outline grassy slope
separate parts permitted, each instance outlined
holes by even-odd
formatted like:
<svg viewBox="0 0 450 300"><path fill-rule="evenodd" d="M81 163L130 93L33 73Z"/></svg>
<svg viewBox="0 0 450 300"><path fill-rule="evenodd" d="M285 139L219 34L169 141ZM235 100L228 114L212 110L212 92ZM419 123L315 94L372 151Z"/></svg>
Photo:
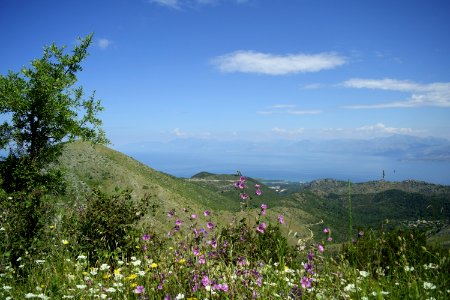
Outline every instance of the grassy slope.
<svg viewBox="0 0 450 300"><path fill-rule="evenodd" d="M121 153L100 145L93 146L82 142L75 142L67 145L60 162L66 169L68 185L68 192L67 201L77 200L82 202L93 187L112 194L116 188L125 189L131 189L133 197L141 197L146 194L151 196L150 200L160 205L160 214L148 220L153 226L168 230L165 213L174 208L178 213L185 207L198 214L205 210L212 210L217 217L217 222L221 223L230 222L234 219L247 218L254 218L258 215L260 203L267 203L271 210L267 217L272 222L276 222L277 215L281 213L285 215L287 224L285 231L298 232L299 237L309 235L309 224L318 222L317 218L298 207L285 207L276 193L266 187L262 187L263 197L252 196L251 205L252 209L248 212L241 212L239 207L239 192L234 189L233 184L237 177L232 175L222 176L221 181L214 181L202 180L207 178L199 178L192 180L178 178L157 171ZM247 194L254 193L255 180L249 178Z"/></svg>

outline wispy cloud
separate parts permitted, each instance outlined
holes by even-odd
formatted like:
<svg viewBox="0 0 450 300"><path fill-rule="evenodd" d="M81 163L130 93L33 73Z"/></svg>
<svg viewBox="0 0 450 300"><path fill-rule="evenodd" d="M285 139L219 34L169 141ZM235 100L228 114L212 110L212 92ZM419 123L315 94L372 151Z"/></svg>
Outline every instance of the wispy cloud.
<svg viewBox="0 0 450 300"><path fill-rule="evenodd" d="M345 81L340 85L347 88L359 88L374 89L394 91L404 92L412 94L407 99L385 103L362 105L358 105L346 106L346 108L359 109L369 109L418 107L425 106L450 107L450 82L440 82L427 84L423 84L410 81L391 79L362 79L356 78Z"/></svg>
<svg viewBox="0 0 450 300"><path fill-rule="evenodd" d="M289 137L297 137L303 134L304 132L304 128L301 128L290 130L282 128L275 127L270 131L274 134L278 136Z"/></svg>
<svg viewBox="0 0 450 300"><path fill-rule="evenodd" d="M401 128L389 127L382 123L378 123L374 125L361 126L363 127L356 128L356 131L371 133L377 134L381 134L385 133L390 134L411 134L415 132L415 130L411 128Z"/></svg>
<svg viewBox="0 0 450 300"><path fill-rule="evenodd" d="M108 39L104 38L102 38L98 40L97 43L96 43L99 48L103 50L107 49L112 43L112 41Z"/></svg>
<svg viewBox="0 0 450 300"><path fill-rule="evenodd" d="M150 4L151 3L157 4L163 6L174 9L179 9L183 7L191 7L197 5L210 5L217 4L222 1L220 0L148 0ZM228 0L228 1L237 3L238 4L243 4L249 2L249 0Z"/></svg>
<svg viewBox="0 0 450 300"><path fill-rule="evenodd" d="M237 51L216 57L212 61L213 65L223 72L231 72L254 73L272 75L281 75L311 72L317 72L323 70L336 68L346 63L346 59L344 57L334 53L304 54L297 54L279 55L263 53L251 51Z"/></svg>
<svg viewBox="0 0 450 300"><path fill-rule="evenodd" d="M180 6L180 1L176 0L149 0L150 3L154 3L163 6L175 9L178 9Z"/></svg>
<svg viewBox="0 0 450 300"><path fill-rule="evenodd" d="M268 110L262 111L257 111L257 114L264 115L281 114L298 115L319 114L323 112L320 110L305 110L297 109L297 105L283 104L272 105Z"/></svg>

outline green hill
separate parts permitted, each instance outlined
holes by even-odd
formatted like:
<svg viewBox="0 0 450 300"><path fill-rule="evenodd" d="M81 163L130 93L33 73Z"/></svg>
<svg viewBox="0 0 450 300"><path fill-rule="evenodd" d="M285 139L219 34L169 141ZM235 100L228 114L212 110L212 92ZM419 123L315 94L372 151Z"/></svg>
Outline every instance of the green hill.
<svg viewBox="0 0 450 300"><path fill-rule="evenodd" d="M348 229L347 182L328 179L299 184L283 184L288 189L293 189L286 192L280 192L268 181L261 182L252 178L246 178L246 193L250 195L249 206L251 211L242 211L239 196L242 191L235 188L234 184L240 177L235 174L216 174L201 172L189 178L179 178L159 172L130 157L106 147L79 142L67 144L60 161L66 170L68 186L66 201L83 201L92 189L96 188L111 194L118 189L130 189L135 199L147 195L150 201L159 207L159 214L145 219L157 228L167 229L166 213L171 210L180 211L187 209L198 214L205 210L211 210L217 213L217 222L223 223L230 222L235 219L256 217L263 203L268 205L271 211L269 217L274 223L278 214L283 214L288 222L284 232L297 232L296 237L307 237L312 233L320 237L324 226L332 228L336 242L348 239ZM394 182L375 181L371 182L351 184L352 213L354 232L360 227L369 227L378 228L389 220L390 225L400 225L417 226L418 220L427 222L430 227L435 229L449 223L450 217L450 187L414 181ZM255 184L261 184L262 196L255 196Z"/></svg>

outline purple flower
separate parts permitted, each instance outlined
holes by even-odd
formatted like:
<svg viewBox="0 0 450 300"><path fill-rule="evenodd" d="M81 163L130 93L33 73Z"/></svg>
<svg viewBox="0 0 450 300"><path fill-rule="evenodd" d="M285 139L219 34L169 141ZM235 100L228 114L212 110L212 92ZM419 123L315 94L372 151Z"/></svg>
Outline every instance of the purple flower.
<svg viewBox="0 0 450 300"><path fill-rule="evenodd" d="M266 223L262 222L264 223L260 223L257 227L256 229L259 233L263 233L261 234L265 233L266 227L267 227Z"/></svg>
<svg viewBox="0 0 450 300"><path fill-rule="evenodd" d="M327 238L327 241L331 242L333 239L331 236Z"/></svg>
<svg viewBox="0 0 450 300"><path fill-rule="evenodd" d="M147 241L150 239L150 235L149 234L145 234L142 236L142 240Z"/></svg>
<svg viewBox="0 0 450 300"><path fill-rule="evenodd" d="M196 256L200 255L200 251L199 251L198 247L194 247L193 250L193 254Z"/></svg>
<svg viewBox="0 0 450 300"><path fill-rule="evenodd" d="M173 209L167 213L167 216L170 218L174 216L175 214L175 210Z"/></svg>
<svg viewBox="0 0 450 300"><path fill-rule="evenodd" d="M191 214L191 219L196 219L197 217L197 215L195 214Z"/></svg>
<svg viewBox="0 0 450 300"><path fill-rule="evenodd" d="M260 188L261 185L257 184L255 184L256 189L257 188Z"/></svg>
<svg viewBox="0 0 450 300"><path fill-rule="evenodd" d="M140 286L136 286L135 291L133 291L137 294L140 294L145 292L145 290L144 286L138 285Z"/></svg>
<svg viewBox="0 0 450 300"><path fill-rule="evenodd" d="M255 193L257 196L261 196L262 192L260 189L256 189Z"/></svg>
<svg viewBox="0 0 450 300"><path fill-rule="evenodd" d="M266 210L267 209L267 205L265 204L261 204L261 210Z"/></svg>
<svg viewBox="0 0 450 300"><path fill-rule="evenodd" d="M203 211L205 212L203 213L205 217L210 215L211 214L210 211L206 210L207 211Z"/></svg>
<svg viewBox="0 0 450 300"><path fill-rule="evenodd" d="M199 264L205 264L206 262L205 256L203 255L202 255L199 257L199 261L198 259Z"/></svg>
<svg viewBox="0 0 450 300"><path fill-rule="evenodd" d="M245 187L245 185L244 181L237 181L235 184L235 188L242 189L246 188Z"/></svg>
<svg viewBox="0 0 450 300"><path fill-rule="evenodd" d="M248 197L249 196L245 193L241 193L240 196L242 200L246 200Z"/></svg>
<svg viewBox="0 0 450 300"><path fill-rule="evenodd" d="M204 275L206 276L203 276L202 281L203 286L206 286L211 285L211 281L210 280L208 277L209 276Z"/></svg>
<svg viewBox="0 0 450 300"><path fill-rule="evenodd" d="M311 287L312 279L305 276L300 280L302 281L300 281L303 288L306 289L304 288L309 288Z"/></svg>
<svg viewBox="0 0 450 300"><path fill-rule="evenodd" d="M308 254L308 261L313 261L314 257L314 254L310 251Z"/></svg>
<svg viewBox="0 0 450 300"><path fill-rule="evenodd" d="M212 230L214 228L214 224L212 222L208 222L207 224L207 228L210 230Z"/></svg>
<svg viewBox="0 0 450 300"><path fill-rule="evenodd" d="M278 221L280 224L284 224L285 223L283 215L279 214L278 217Z"/></svg>
<svg viewBox="0 0 450 300"><path fill-rule="evenodd" d="M324 252L324 246L323 245L319 243L318 246L319 253L320 252Z"/></svg>
<svg viewBox="0 0 450 300"><path fill-rule="evenodd" d="M324 228L323 232L326 234L329 234L331 232L329 228Z"/></svg>
<svg viewBox="0 0 450 300"><path fill-rule="evenodd" d="M176 226L178 226L178 227L182 225L182 221L179 219L177 219L176 222Z"/></svg>
<svg viewBox="0 0 450 300"><path fill-rule="evenodd" d="M245 182L246 178L244 176L240 176L240 180L241 182Z"/></svg>
<svg viewBox="0 0 450 300"><path fill-rule="evenodd" d="M166 294L166 297L165 295L164 300L171 300L172 299L170 295L171 294Z"/></svg>

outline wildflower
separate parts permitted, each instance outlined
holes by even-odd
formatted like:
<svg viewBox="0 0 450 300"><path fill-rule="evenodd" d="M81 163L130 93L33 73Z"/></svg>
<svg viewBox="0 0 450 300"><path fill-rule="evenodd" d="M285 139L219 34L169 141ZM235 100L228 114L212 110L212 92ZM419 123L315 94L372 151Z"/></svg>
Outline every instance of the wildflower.
<svg viewBox="0 0 450 300"><path fill-rule="evenodd" d="M242 200L246 200L248 197L249 196L245 193L241 193L240 196L240 197Z"/></svg>
<svg viewBox="0 0 450 300"><path fill-rule="evenodd" d="M175 214L175 210L173 209L167 213L167 216L170 218L174 216Z"/></svg>
<svg viewBox="0 0 450 300"><path fill-rule="evenodd" d="M112 287L108 288L103 291L110 293L112 293L116 292L116 289Z"/></svg>
<svg viewBox="0 0 450 300"><path fill-rule="evenodd" d="M107 264L103 264L100 266L100 270L103 271L109 270L110 266Z"/></svg>
<svg viewBox="0 0 450 300"><path fill-rule="evenodd" d="M85 260L87 257L84 255L79 255L77 258L77 260Z"/></svg>
<svg viewBox="0 0 450 300"><path fill-rule="evenodd" d="M255 193L257 196L261 196L262 195L262 191L260 189L256 189L255 192Z"/></svg>
<svg viewBox="0 0 450 300"><path fill-rule="evenodd" d="M285 223L283 215L279 214L278 217L278 221L280 224L284 224Z"/></svg>
<svg viewBox="0 0 450 300"><path fill-rule="evenodd" d="M38 295L36 295L32 293L27 293L26 295L25 293L25 298L34 298Z"/></svg>
<svg viewBox="0 0 450 300"><path fill-rule="evenodd" d="M204 275L206 276L203 276L202 281L203 286L205 286L205 287L210 285L211 283L211 282L208 276Z"/></svg>
<svg viewBox="0 0 450 300"><path fill-rule="evenodd" d="M141 270L139 272L138 270L138 275L141 276L145 276L146 272L145 274L145 271Z"/></svg>
<svg viewBox="0 0 450 300"><path fill-rule="evenodd" d="M364 234L364 230L363 232L362 230L358 232L358 237L362 237Z"/></svg>
<svg viewBox="0 0 450 300"><path fill-rule="evenodd" d="M309 288L310 288L312 283L312 279L307 277L308 276L304 276L301 280L301 284L304 289Z"/></svg>
<svg viewBox="0 0 450 300"><path fill-rule="evenodd" d="M138 277L137 276L136 274L132 274L127 277L125 278L128 280L133 280Z"/></svg>
<svg viewBox="0 0 450 300"><path fill-rule="evenodd" d="M203 213L206 218L208 216L212 213L210 211L206 210L207 211L203 211L205 212Z"/></svg>
<svg viewBox="0 0 450 300"><path fill-rule="evenodd" d="M264 223L260 223L257 227L256 229L259 233L263 233L261 234L265 233L266 227L267 227L266 223L262 222Z"/></svg>
<svg viewBox="0 0 450 300"><path fill-rule="evenodd" d="M344 291L349 292L354 292L356 291L355 286L355 284L348 284L348 285L344 287Z"/></svg>
<svg viewBox="0 0 450 300"><path fill-rule="evenodd" d="M331 236L327 238L327 241L331 242L333 239Z"/></svg>
<svg viewBox="0 0 450 300"><path fill-rule="evenodd" d="M179 219L177 219L176 222L176 226L181 226L182 225L182 221Z"/></svg>
<svg viewBox="0 0 450 300"><path fill-rule="evenodd" d="M428 282L424 282L423 285L424 289L428 290L435 289L436 289L436 286L432 283Z"/></svg>
<svg viewBox="0 0 450 300"><path fill-rule="evenodd" d="M62 244L66 245L69 244L69 241L65 239L63 239L62 242Z"/></svg>
<svg viewBox="0 0 450 300"><path fill-rule="evenodd" d="M325 227L327 228L324 228L323 232L325 233L323 234L329 234L331 232L329 228Z"/></svg>
<svg viewBox="0 0 450 300"><path fill-rule="evenodd" d="M178 300L184 299L185 298L184 294L179 293L176 297L175 299Z"/></svg>
<svg viewBox="0 0 450 300"><path fill-rule="evenodd" d="M88 287L84 284L79 284L81 285L77 285L75 286L79 289L85 289Z"/></svg>
<svg viewBox="0 0 450 300"><path fill-rule="evenodd" d="M410 272L414 270L414 267L404 266L404 270L407 272Z"/></svg>
<svg viewBox="0 0 450 300"><path fill-rule="evenodd" d="M324 246L319 243L318 246L319 253L320 252L324 252Z"/></svg>
<svg viewBox="0 0 450 300"><path fill-rule="evenodd" d="M37 264L41 264L45 263L45 260L35 260L36 265Z"/></svg>
<svg viewBox="0 0 450 300"><path fill-rule="evenodd" d="M359 271L359 272L362 277L368 277L369 276L369 272L365 271Z"/></svg>
<svg viewBox="0 0 450 300"><path fill-rule="evenodd" d="M153 267L153 269L158 267L158 265L157 264L153 262L150 266L152 269Z"/></svg>
<svg viewBox="0 0 450 300"><path fill-rule="evenodd" d="M244 181L240 181L242 180L235 182L235 188L243 189L245 188L245 184Z"/></svg>
<svg viewBox="0 0 450 300"><path fill-rule="evenodd" d="M149 234L145 234L142 236L142 240L147 241L150 239L150 235Z"/></svg>
<svg viewBox="0 0 450 300"><path fill-rule="evenodd" d="M145 290L144 286L138 285L140 286L137 286L134 292L137 294L140 294L145 292Z"/></svg>
<svg viewBox="0 0 450 300"><path fill-rule="evenodd" d="M266 204L262 204L261 207L261 214L264 215L266 214L267 205Z"/></svg>
<svg viewBox="0 0 450 300"><path fill-rule="evenodd" d="M121 269L119 268L117 269L115 269L113 273L115 274L113 275L119 275L121 271Z"/></svg>
<svg viewBox="0 0 450 300"><path fill-rule="evenodd" d="M195 214L191 214L191 219L196 219L197 217L197 215Z"/></svg>
<svg viewBox="0 0 450 300"><path fill-rule="evenodd" d="M214 224L212 222L208 222L207 224L207 228L211 230L214 228Z"/></svg>
<svg viewBox="0 0 450 300"><path fill-rule="evenodd" d="M134 260L136 261L132 261L131 264L134 266L139 266L141 264L141 260Z"/></svg>

